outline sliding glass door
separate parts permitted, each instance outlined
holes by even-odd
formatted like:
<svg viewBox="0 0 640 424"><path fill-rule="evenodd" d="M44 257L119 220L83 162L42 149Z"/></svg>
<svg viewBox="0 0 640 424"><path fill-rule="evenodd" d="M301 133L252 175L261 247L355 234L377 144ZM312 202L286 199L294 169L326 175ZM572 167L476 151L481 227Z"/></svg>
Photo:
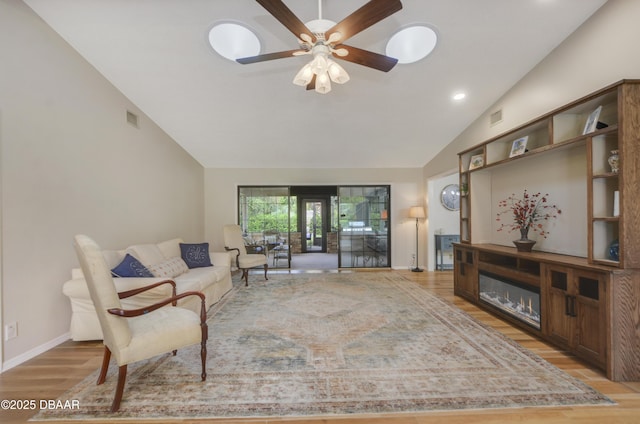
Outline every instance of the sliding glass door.
<svg viewBox="0 0 640 424"><path fill-rule="evenodd" d="M390 241L389 220L390 186L341 186L338 191L339 201L339 243L340 247L339 266L343 268L374 268L390 266Z"/></svg>
<svg viewBox="0 0 640 424"><path fill-rule="evenodd" d="M238 188L238 221L242 229L248 251L265 253L268 257L270 267L290 268L292 255L324 252L338 255L337 268L377 268L390 267L390 185L374 185L369 186L242 186Z"/></svg>
<svg viewBox="0 0 640 424"><path fill-rule="evenodd" d="M291 235L297 233L296 225L297 221L295 206L296 202L295 197L289 196L289 187L275 186L268 187L264 186L250 187L244 186L238 188L238 221L242 230L248 252L257 252L267 254L270 267L290 267L291 253L290 249Z"/></svg>

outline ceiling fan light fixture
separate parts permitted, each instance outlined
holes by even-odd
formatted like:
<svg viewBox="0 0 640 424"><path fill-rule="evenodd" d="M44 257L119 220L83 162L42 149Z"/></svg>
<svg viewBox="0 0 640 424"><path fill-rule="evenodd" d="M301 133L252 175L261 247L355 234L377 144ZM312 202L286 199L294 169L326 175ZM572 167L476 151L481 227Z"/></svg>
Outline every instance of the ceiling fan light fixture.
<svg viewBox="0 0 640 424"><path fill-rule="evenodd" d="M253 63L267 61L306 54L313 54L313 59L296 74L293 81L297 86L307 83L307 89L323 94L331 92L331 81L342 84L351 79L344 69L330 60L334 55L347 61L388 73L398 63L397 59L366 50L340 44L382 20L401 10L403 6L400 0L370 0L361 7L337 23L322 18L322 0L318 0L319 19L304 23L280 0L257 0L270 14L284 25L298 39L299 49L289 50L254 56L236 58L237 62L243 65ZM309 69L312 75L309 81Z"/></svg>

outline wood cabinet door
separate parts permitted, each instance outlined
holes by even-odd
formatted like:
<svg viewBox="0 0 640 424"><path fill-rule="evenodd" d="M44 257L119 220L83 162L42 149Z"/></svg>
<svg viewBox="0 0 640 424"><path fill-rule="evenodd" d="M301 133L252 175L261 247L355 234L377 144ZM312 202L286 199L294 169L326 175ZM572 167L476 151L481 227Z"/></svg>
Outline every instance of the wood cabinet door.
<svg viewBox="0 0 640 424"><path fill-rule="evenodd" d="M576 351L580 356L603 365L606 363L606 330L607 326L606 301L606 276L602 274L575 270L574 276L576 307L576 315L577 337L575 343Z"/></svg>
<svg viewBox="0 0 640 424"><path fill-rule="evenodd" d="M545 319L547 336L556 343L572 351L577 355L591 362L604 366L606 362L606 331L607 327L606 302L606 275L601 273L587 271L559 266L548 266L545 275L545 281L547 297L546 302L547 310Z"/></svg>
<svg viewBox="0 0 640 424"><path fill-rule="evenodd" d="M456 247L454 253L454 292L455 294L477 302L478 280L478 274L476 256L474 251L469 250Z"/></svg>
<svg viewBox="0 0 640 424"><path fill-rule="evenodd" d="M545 319L547 335L557 343L566 348L572 348L575 338L575 325L572 313L572 299L571 295L572 283L572 270L562 267L555 267L549 266L545 274L545 280L547 297L546 304L546 315Z"/></svg>

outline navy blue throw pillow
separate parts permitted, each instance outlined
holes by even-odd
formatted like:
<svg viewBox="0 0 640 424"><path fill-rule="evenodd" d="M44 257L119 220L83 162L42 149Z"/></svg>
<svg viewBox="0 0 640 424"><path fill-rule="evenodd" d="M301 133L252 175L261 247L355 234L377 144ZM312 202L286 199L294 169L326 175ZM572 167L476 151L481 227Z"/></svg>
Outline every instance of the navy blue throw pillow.
<svg viewBox="0 0 640 424"><path fill-rule="evenodd" d="M111 270L113 276L118 277L155 277L141 262L131 255L127 253L125 257L121 263L117 266Z"/></svg>
<svg viewBox="0 0 640 424"><path fill-rule="evenodd" d="M193 268L206 267L213 266L210 259L209 252L209 243L190 244L186 243L180 243L181 255L182 258L190 269Z"/></svg>

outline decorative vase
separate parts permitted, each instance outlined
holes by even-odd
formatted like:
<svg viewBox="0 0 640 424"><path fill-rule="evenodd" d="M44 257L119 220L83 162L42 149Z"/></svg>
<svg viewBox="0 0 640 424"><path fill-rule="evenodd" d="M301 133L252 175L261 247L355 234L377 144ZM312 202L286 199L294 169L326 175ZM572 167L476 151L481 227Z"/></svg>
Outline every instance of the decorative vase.
<svg viewBox="0 0 640 424"><path fill-rule="evenodd" d="M613 261L619 261L619 240L617 239L610 244L609 249L609 258Z"/></svg>
<svg viewBox="0 0 640 424"><path fill-rule="evenodd" d="M524 228L520 228L521 238L518 240L514 240L513 242L518 252L531 252L534 245L535 245L536 241L528 239L528 234L529 228L528 227Z"/></svg>
<svg viewBox="0 0 640 424"><path fill-rule="evenodd" d="M610 165L612 174L613 173L618 173L619 165L619 159L618 150L612 150L610 155L608 159L608 164Z"/></svg>

